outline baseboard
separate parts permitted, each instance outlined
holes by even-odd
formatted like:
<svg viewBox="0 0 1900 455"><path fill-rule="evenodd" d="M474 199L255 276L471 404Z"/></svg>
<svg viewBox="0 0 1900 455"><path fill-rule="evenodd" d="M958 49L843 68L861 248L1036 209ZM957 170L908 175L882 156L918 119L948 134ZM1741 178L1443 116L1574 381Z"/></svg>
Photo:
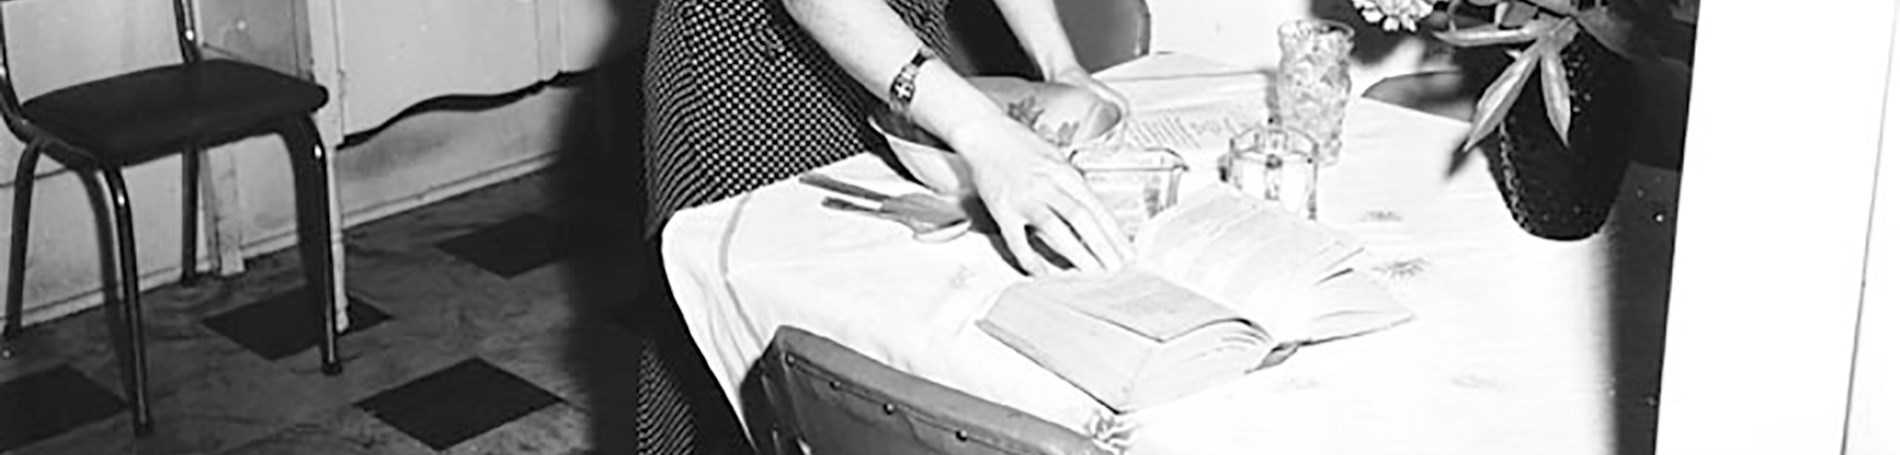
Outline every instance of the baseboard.
<svg viewBox="0 0 1900 455"><path fill-rule="evenodd" d="M545 169L557 162L559 153L550 151L501 165L488 170L433 186L417 194L397 198L348 211L342 218L345 228L358 226ZM89 291L62 297L28 308L22 312L24 324L30 325L57 319L101 306L106 302L103 289L94 289ZM261 235L246 244L242 251L246 260L294 246L296 241L294 225L276 232ZM175 264L141 272L139 289L143 292L176 282L182 269L181 265ZM211 267L215 252L206 251L197 263L206 267L204 273L216 273Z"/></svg>

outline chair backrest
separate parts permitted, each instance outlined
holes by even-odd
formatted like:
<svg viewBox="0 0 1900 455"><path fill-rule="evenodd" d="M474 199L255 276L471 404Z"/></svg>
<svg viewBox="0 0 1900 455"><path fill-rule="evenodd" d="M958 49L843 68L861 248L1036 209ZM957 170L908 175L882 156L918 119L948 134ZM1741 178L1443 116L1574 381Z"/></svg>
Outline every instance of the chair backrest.
<svg viewBox="0 0 1900 455"><path fill-rule="evenodd" d="M1147 54L1149 48L1151 29L1150 13L1144 0L1056 0L1056 5L1065 30L1080 64L1091 72L1126 62Z"/></svg>
<svg viewBox="0 0 1900 455"><path fill-rule="evenodd" d="M1097 71L1147 54L1150 48L1152 21L1145 0L1055 0L1057 11L1068 38L1080 64L1089 71ZM1033 77L1037 72L1032 61L1024 52L992 1L957 1L949 4L946 14L954 45L952 64L959 64L959 69L971 74Z"/></svg>
<svg viewBox="0 0 1900 455"><path fill-rule="evenodd" d="M1069 455L1110 453L1087 436L1033 416L894 369L828 339L794 327L781 327L761 363L766 399L774 410L776 441L758 441L763 451L784 450L803 444L818 455L951 454Z"/></svg>
<svg viewBox="0 0 1900 455"><path fill-rule="evenodd" d="M0 117L4 117L9 128L25 137L22 129L32 127L21 114L20 102L13 81L12 62L7 52L8 46L6 31L6 15L4 7L0 7ZM202 42L197 29L195 7L195 0L172 0L177 44L180 51L181 61L188 64L202 60Z"/></svg>

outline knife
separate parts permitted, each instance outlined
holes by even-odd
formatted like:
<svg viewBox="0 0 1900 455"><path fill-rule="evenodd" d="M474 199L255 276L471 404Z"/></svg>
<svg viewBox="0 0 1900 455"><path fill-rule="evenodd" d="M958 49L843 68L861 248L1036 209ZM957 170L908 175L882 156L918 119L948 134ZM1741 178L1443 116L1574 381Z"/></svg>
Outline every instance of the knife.
<svg viewBox="0 0 1900 455"><path fill-rule="evenodd" d="M884 202L892 198L891 196L838 180L822 174L814 173L807 173L800 176L799 182L828 190L864 199L874 202Z"/></svg>
<svg viewBox="0 0 1900 455"><path fill-rule="evenodd" d="M959 237L970 229L969 219L960 216L952 219L925 219L892 211L885 208L873 208L862 206L836 197L826 197L822 202L822 206L832 209L863 214L890 221L895 221L911 229L915 239L927 243L942 243Z"/></svg>

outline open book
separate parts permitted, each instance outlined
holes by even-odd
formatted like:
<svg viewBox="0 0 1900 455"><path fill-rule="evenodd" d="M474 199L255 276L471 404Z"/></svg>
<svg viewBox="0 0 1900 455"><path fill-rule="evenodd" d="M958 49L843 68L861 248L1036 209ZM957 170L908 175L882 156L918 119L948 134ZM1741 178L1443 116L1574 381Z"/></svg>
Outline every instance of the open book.
<svg viewBox="0 0 1900 455"><path fill-rule="evenodd" d="M1046 277L1010 286L978 325L981 329L1119 412L1138 410L1236 378L1286 359L1300 346L1369 333L1409 320L1413 314L1395 301L1378 282L1350 268L1350 260L1363 250L1327 228L1284 211L1272 202L1247 197L1220 185L1193 194L1149 221L1134 238L1138 259L1124 270L1106 275Z"/></svg>

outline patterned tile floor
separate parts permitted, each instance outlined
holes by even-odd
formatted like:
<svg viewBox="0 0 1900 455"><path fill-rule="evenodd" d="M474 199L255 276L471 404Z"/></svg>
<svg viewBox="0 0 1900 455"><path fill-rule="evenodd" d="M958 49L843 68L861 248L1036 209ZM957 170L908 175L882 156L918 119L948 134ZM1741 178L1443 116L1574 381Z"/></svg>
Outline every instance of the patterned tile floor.
<svg viewBox="0 0 1900 455"><path fill-rule="evenodd" d="M109 312L97 309L34 327L12 346L14 357L0 361L0 454L474 454L631 453L636 444L633 421L638 338L651 331L641 315L653 314L649 274L656 264L644 248L587 240L576 218L558 213L548 176L535 174L353 229L346 236L353 329L341 340L346 373L332 378L317 373L315 325L306 314L296 254L286 250L250 260L248 273L186 288L170 286L145 293L151 395L158 433L143 439L132 438L109 324L116 323Z"/></svg>

